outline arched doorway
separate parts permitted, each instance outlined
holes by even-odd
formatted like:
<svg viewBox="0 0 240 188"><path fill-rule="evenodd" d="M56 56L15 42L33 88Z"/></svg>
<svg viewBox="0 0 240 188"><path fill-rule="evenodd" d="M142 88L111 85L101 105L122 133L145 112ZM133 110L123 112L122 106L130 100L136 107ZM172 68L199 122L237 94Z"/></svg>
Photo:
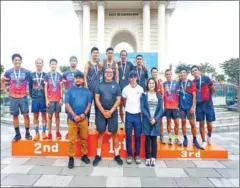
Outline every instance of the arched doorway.
<svg viewBox="0 0 240 188"><path fill-rule="evenodd" d="M111 47L113 47L115 49L117 46L117 51L119 51L119 48L123 47L124 49L124 46L126 50L131 49L130 51L135 52L137 52L137 43L136 39L133 34L132 34L128 31L127 31L123 30L125 31L120 31L115 34L112 38L111 43Z"/></svg>

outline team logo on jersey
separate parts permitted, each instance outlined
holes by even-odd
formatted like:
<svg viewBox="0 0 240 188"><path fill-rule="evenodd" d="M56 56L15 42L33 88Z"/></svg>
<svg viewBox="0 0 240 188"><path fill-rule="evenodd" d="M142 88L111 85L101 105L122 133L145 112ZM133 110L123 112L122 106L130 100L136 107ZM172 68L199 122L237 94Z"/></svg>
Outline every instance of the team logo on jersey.
<svg viewBox="0 0 240 188"><path fill-rule="evenodd" d="M115 88L115 85L112 85L112 89Z"/></svg>

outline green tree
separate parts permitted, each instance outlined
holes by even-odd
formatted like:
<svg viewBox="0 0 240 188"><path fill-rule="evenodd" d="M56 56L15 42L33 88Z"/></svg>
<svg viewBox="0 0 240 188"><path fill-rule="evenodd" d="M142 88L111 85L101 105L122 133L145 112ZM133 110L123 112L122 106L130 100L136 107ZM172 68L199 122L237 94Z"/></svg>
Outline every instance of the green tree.
<svg viewBox="0 0 240 188"><path fill-rule="evenodd" d="M226 79L224 74L218 74L214 77L218 80L221 81L225 81L225 79Z"/></svg>
<svg viewBox="0 0 240 188"><path fill-rule="evenodd" d="M224 70L225 74L229 77L229 80L235 84L237 84L239 87L239 73L240 75L239 68L240 65L239 58L231 58L231 59L224 62L220 64L220 67Z"/></svg>
<svg viewBox="0 0 240 188"><path fill-rule="evenodd" d="M213 67L210 63L206 62L204 63L200 63L200 65L198 65L199 69L202 74L211 73L214 75L216 74L216 70L215 67Z"/></svg>
<svg viewBox="0 0 240 188"><path fill-rule="evenodd" d="M0 68L0 76L4 71L4 67L1 63Z"/></svg>
<svg viewBox="0 0 240 188"><path fill-rule="evenodd" d="M183 62L179 62L177 66L176 65L175 73L177 74L181 72L179 71L183 68L185 68L189 71L190 71L191 65L189 64L187 64Z"/></svg>
<svg viewBox="0 0 240 188"><path fill-rule="evenodd" d="M63 73L69 70L70 70L70 66L66 65L62 65L59 67L61 72Z"/></svg>

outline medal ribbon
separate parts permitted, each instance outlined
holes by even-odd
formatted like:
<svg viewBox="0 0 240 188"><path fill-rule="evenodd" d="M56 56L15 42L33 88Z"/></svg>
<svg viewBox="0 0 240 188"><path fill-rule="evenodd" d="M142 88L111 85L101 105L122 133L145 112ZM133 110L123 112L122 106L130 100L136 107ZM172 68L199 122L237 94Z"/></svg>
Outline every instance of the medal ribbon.
<svg viewBox="0 0 240 188"><path fill-rule="evenodd" d="M56 87L57 75L57 73L55 73L55 79L53 79L53 76L51 71L51 76L52 82L54 86L55 87Z"/></svg>
<svg viewBox="0 0 240 188"><path fill-rule="evenodd" d="M140 83L142 72L142 67L139 75L138 66L137 68L137 72L139 80Z"/></svg>
<svg viewBox="0 0 240 188"><path fill-rule="evenodd" d="M185 87L183 87L183 83L182 81L181 85L183 89L184 99L185 97L185 92L186 94L185 90L188 82L188 79L185 84Z"/></svg>
<svg viewBox="0 0 240 188"><path fill-rule="evenodd" d="M19 70L18 75L17 77L16 70L14 68L14 73L16 81L19 82L20 77L21 73L21 69Z"/></svg>
<svg viewBox="0 0 240 188"><path fill-rule="evenodd" d="M42 71L41 75L39 79L38 75L36 71L36 77L39 88L41 85L41 81L42 79L43 73Z"/></svg>
<svg viewBox="0 0 240 188"><path fill-rule="evenodd" d="M123 67L122 60L121 62L121 66L123 73L123 77L124 77L126 69L127 63L126 61L124 68Z"/></svg>

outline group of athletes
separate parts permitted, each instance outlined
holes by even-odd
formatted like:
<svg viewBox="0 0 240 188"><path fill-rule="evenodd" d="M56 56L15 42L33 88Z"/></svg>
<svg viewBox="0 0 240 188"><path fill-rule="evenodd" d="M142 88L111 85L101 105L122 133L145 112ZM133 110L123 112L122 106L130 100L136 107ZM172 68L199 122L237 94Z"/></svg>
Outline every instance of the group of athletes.
<svg viewBox="0 0 240 188"><path fill-rule="evenodd" d="M13 67L5 72L2 81L4 87L10 98L10 114L13 115L13 123L15 131L14 141L21 140L21 134L19 128L19 109L24 117L24 121L26 132L24 137L28 140L40 141L39 116L41 112L42 120L42 139L52 140L52 122L53 116L55 116L56 128L56 138L61 139L59 113L64 102L67 115L68 132L65 136L69 141L69 159L68 168L74 168L75 144L75 139L79 136L82 156L81 160L87 164L91 163L87 155L88 135L88 129L92 102L94 101L95 111L95 122L98 133L97 149L95 158L92 165L97 166L101 159L103 139L104 134L107 127L113 138L114 158L117 163L122 166L123 162L119 154L118 127L118 108L119 108L121 120L125 125L127 157L126 162L130 165L134 159L137 164L141 164L140 160L141 134L145 135L145 154L147 166L155 166L157 155L157 137L160 136L160 144L166 144L164 139L162 118L166 116L167 122L168 142L169 146L175 144L186 147L188 146L188 141L186 127L186 118L190 122L193 139L192 140L194 146L199 149L205 149L207 144L211 145L212 123L215 119L215 114L212 100L212 96L215 91L213 83L209 77L200 74L198 66L193 66L190 71L194 78L193 82L187 78L189 70L182 68L179 75L179 80L172 80L172 71L168 68L165 72L166 81L164 82L158 78L158 68L151 68L151 77L149 78L147 69L143 64L143 55L136 55L136 66L127 60L127 51L123 49L120 53L121 60L117 62L113 59L114 52L114 48L107 48L106 53L107 59L99 63L99 51L97 47L92 47L91 52L92 59L85 64L84 73L77 69L78 59L74 56L70 57L70 69L61 75L57 70L58 62L56 59L51 59L49 63L51 71L48 73L43 72L44 61L39 58L35 60L36 69L35 73L21 67L22 57L20 54L12 54ZM32 105L31 110L34 115L33 126L36 133L33 139L29 131L30 126L29 113L28 94L32 100ZM195 119L200 123L200 132L202 140L201 144L198 143ZM178 137L180 120L181 120L182 133L184 138L182 143ZM134 129L135 148L133 154L132 147L132 130ZM205 136L205 119L207 123L207 143ZM174 122L174 134L172 134L171 125L172 119Z"/></svg>

